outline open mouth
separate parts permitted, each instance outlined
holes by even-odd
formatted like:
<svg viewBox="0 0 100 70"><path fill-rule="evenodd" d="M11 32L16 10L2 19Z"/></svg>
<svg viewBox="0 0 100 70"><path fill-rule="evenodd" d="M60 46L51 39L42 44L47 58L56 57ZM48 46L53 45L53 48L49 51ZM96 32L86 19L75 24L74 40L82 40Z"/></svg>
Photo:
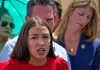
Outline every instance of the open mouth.
<svg viewBox="0 0 100 70"><path fill-rule="evenodd" d="M43 48L39 48L37 51L39 55L43 55L45 53L45 49Z"/></svg>

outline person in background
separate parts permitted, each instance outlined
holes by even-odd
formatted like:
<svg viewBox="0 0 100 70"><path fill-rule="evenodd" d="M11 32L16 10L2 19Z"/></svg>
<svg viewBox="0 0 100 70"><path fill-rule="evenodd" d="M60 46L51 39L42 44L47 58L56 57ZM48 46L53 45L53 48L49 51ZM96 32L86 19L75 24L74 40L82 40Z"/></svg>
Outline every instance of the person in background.
<svg viewBox="0 0 100 70"><path fill-rule="evenodd" d="M95 3L91 0L73 0L73 1L69 6L67 10L65 11L65 15L63 17L61 22L55 31L57 33L56 36L57 41L58 39L58 44L59 44L65 48L70 58L72 70L91 70L91 63L94 57L93 55L94 51L94 47L93 43L97 35L97 18L96 7Z"/></svg>
<svg viewBox="0 0 100 70"><path fill-rule="evenodd" d="M94 41L94 46L96 47L100 46L100 38L98 36Z"/></svg>
<svg viewBox="0 0 100 70"><path fill-rule="evenodd" d="M62 7L58 1L54 1L55 5L55 9L54 13L55 11L54 16L54 23L55 21L54 30L55 30L59 24L61 20L62 14Z"/></svg>
<svg viewBox="0 0 100 70"><path fill-rule="evenodd" d="M2 58L4 53L2 53L2 50L5 44L8 40L9 39L10 39L12 35L12 31L15 26L14 25L12 16L11 16L6 8L2 7L0 7L0 61L4 60L5 59L1 58L1 56Z"/></svg>
<svg viewBox="0 0 100 70"><path fill-rule="evenodd" d="M94 60L92 64L92 70L100 70L100 45L96 48L95 53Z"/></svg>
<svg viewBox="0 0 100 70"><path fill-rule="evenodd" d="M53 5L55 5L54 2L50 2L49 0L30 0L27 5L27 9L26 22L32 17L33 17L37 16L42 18L46 20L47 21L50 28L53 33L54 23L55 25L54 20L54 11L56 6ZM18 36L16 36L16 37L8 41L5 45L3 49L4 50L2 51L7 53L3 54L5 58L6 55L7 59L6 57L5 61L9 59L10 59L10 55L13 50L17 40ZM58 44L53 41L53 45L54 51L56 55L57 56L62 57L67 61L69 66L68 66L70 69L70 62L68 58L68 55L65 49Z"/></svg>
<svg viewBox="0 0 100 70"><path fill-rule="evenodd" d="M16 70L14 69L19 70L68 70L68 66L67 62L63 59L59 57L56 57L53 50L52 39L52 32L51 32L47 22L44 20L38 17L32 17L29 21L24 24L19 35L17 42L13 51L11 55L11 59L5 62L1 63L0 64L0 70Z"/></svg>

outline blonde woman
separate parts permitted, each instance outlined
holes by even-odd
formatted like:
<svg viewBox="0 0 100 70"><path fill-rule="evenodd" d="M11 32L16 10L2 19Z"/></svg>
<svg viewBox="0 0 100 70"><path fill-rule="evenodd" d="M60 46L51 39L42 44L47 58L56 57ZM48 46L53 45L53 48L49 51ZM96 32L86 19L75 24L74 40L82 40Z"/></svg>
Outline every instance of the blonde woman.
<svg viewBox="0 0 100 70"><path fill-rule="evenodd" d="M66 11L61 23L55 31L54 35L56 33L55 37L58 41L57 42L65 48L69 55L71 63L72 69L73 70L91 70L91 64L93 56L93 51L94 49L93 42L96 37L97 33L97 21L96 6L94 2L89 0L72 0L75 2L72 2L68 9Z"/></svg>

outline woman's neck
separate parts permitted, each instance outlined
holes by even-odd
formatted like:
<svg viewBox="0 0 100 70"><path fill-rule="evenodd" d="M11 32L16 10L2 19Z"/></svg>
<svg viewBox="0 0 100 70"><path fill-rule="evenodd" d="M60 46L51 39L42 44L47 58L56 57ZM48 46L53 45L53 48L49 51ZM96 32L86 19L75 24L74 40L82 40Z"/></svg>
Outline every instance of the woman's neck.
<svg viewBox="0 0 100 70"><path fill-rule="evenodd" d="M29 60L29 64L36 66L41 66L45 64L46 64L47 60L47 58L43 58L45 59L31 59Z"/></svg>
<svg viewBox="0 0 100 70"><path fill-rule="evenodd" d="M68 28L67 29L65 33L64 40L64 41L66 49L68 52L68 54L72 55L76 55L77 50L80 38L81 34L80 32L77 32L77 30L75 30L70 27Z"/></svg>
<svg viewBox="0 0 100 70"><path fill-rule="evenodd" d="M66 38L70 40L76 40L80 38L81 32L77 31L78 30L73 29L70 27L69 26L65 32L64 40L65 38L66 40Z"/></svg>

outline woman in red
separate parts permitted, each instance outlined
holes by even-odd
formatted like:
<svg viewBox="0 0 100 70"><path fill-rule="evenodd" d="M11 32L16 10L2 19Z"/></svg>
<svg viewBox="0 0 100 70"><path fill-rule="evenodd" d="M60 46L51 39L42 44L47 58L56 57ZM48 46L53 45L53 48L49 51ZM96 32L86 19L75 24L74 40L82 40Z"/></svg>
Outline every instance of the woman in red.
<svg viewBox="0 0 100 70"><path fill-rule="evenodd" d="M26 22L22 28L21 33L20 31L19 37L16 44L14 49L11 55L11 59L8 61L1 63L0 64L0 70L68 70L68 65L66 61L61 58L55 56L54 51L53 53L52 40L52 33L49 28L47 24L49 24L46 21L38 17L35 17L31 18L27 23Z"/></svg>

